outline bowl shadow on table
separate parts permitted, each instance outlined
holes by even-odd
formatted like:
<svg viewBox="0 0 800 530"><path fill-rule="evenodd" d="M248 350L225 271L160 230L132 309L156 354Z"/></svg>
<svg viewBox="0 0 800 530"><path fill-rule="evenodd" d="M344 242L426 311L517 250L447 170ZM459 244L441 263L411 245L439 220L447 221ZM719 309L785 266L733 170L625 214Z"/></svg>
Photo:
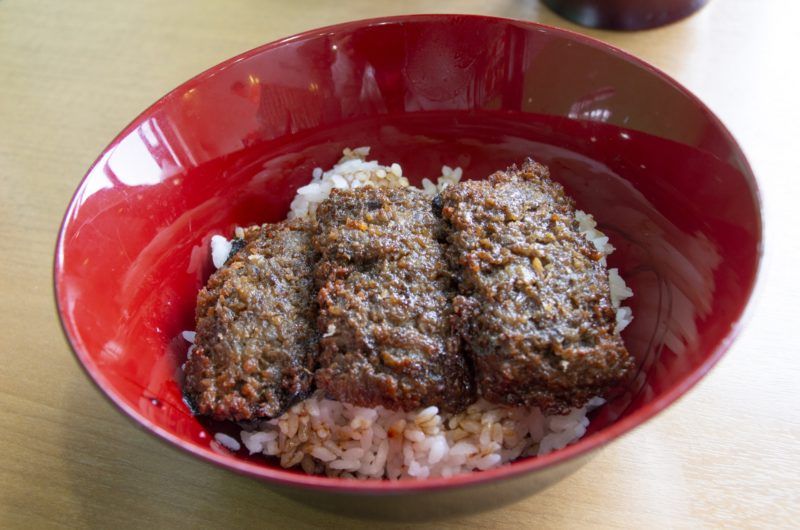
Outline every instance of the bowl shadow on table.
<svg viewBox="0 0 800 530"><path fill-rule="evenodd" d="M65 422L62 448L70 496L77 505L80 520L78 525L93 528L107 528L132 526L143 527L149 523L162 527L179 527L184 525L216 527L263 524L268 521L271 526L296 526L302 522L311 528L329 520L328 515L287 500L271 491L265 484L215 467L183 454L134 426L109 405L87 407L87 403L104 400L87 380L75 385L66 407L73 419ZM87 408L95 412L92 417L80 415Z"/></svg>
<svg viewBox="0 0 800 530"><path fill-rule="evenodd" d="M135 427L110 406L90 407L93 411L103 410L103 414L80 418L80 411L87 409L86 403L103 400L86 380L69 397L67 408L75 419L65 423L62 439L63 460L66 464L69 493L76 503L81 518L79 527L106 528L134 525L140 527L150 523L163 527L177 527L187 524L219 527L270 522L270 526L296 526L301 522L312 528L330 520L328 515L285 499L257 481L228 472L183 454Z"/></svg>
<svg viewBox="0 0 800 530"><path fill-rule="evenodd" d="M66 468L66 487L78 527L103 528L155 525L159 527L176 527L187 524L212 527L247 527L268 523L271 527L314 528L324 527L371 528L379 521L389 528L411 522L422 528L460 527L465 518L488 516L487 524L497 518L486 508L503 506L509 511L519 510L512 504L530 496L530 488L519 488L515 494L506 487L501 499L476 503L472 509L463 507L463 492L441 502L441 508L401 512L387 508L392 501L391 497L349 498L350 509L337 504L344 499L300 490L276 491L273 486L216 467L186 455L138 429L107 404L93 407L91 416L85 415L86 403L104 400L87 381L75 383L67 401L68 420L63 423L61 458ZM572 462L570 474L589 460L587 456ZM562 507L547 506L547 511L562 510L566 513L571 507L567 503ZM525 505L524 512L536 511L535 505Z"/></svg>
<svg viewBox="0 0 800 530"><path fill-rule="evenodd" d="M65 405L71 419L63 424L61 457L66 467L67 496L75 505L76 526L106 528L154 525L158 527L178 527L189 523L194 527L251 527L258 524L273 527L314 528L322 527L373 528L378 520L390 527L402 526L401 522L431 523L430 527L443 528L442 519L449 519L445 525L457 527L465 512L462 496L455 495L449 503L446 499L435 514L430 509L400 514L395 510L384 510L391 498L365 498L360 501L363 508L358 514L343 515L336 497L315 497L311 492L298 490L277 492L272 486L213 466L181 453L140 430L124 419L108 404L86 407L94 400L102 403L102 398L88 382L77 382ZM490 505L508 505L529 496L528 489L520 488L519 495L476 505L472 512L484 510ZM574 461L573 472L586 462L587 458ZM535 505L526 505L526 511L536 510ZM554 506L548 506L547 511L552 513Z"/></svg>

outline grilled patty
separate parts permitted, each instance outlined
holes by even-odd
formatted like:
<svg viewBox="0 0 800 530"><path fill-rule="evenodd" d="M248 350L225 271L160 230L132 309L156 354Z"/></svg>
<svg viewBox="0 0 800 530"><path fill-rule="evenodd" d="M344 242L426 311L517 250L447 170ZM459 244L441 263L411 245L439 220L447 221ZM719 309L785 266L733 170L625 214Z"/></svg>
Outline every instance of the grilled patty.
<svg viewBox="0 0 800 530"><path fill-rule="evenodd" d="M459 336L452 331L454 316L451 301L455 293L454 284L445 259L444 223L432 213L430 199L419 191L406 188L382 188L366 187L342 192L335 189L317 211L318 228L313 242L321 257L316 272L319 294L320 365L315 375L316 384L331 398L366 407L384 406L389 409L411 410L424 406L435 405L446 411L459 411L474 400L473 387L465 359L461 352Z"/></svg>
<svg viewBox="0 0 800 530"><path fill-rule="evenodd" d="M306 396L311 388L318 338L316 333L313 270L316 259L311 243L310 225L301 221L289 221L248 228L225 265L215 272L199 295L196 308L196 331L195 346L184 365L185 381L184 390L200 414L209 415L219 420L249 420L274 417L283 413L290 405Z"/></svg>
<svg viewBox="0 0 800 530"><path fill-rule="evenodd" d="M446 188L436 202L449 228L447 252L450 264L458 278L460 293L453 301L459 329L474 367L478 393L489 401L503 404L538 406L548 413L565 413L569 407L583 406L592 396L602 395L626 376L633 363L619 335L614 332L616 316L610 300L607 271L600 254L579 231L573 203L559 184L553 182L546 167L529 160L520 168L513 166L482 181L470 181Z"/></svg>

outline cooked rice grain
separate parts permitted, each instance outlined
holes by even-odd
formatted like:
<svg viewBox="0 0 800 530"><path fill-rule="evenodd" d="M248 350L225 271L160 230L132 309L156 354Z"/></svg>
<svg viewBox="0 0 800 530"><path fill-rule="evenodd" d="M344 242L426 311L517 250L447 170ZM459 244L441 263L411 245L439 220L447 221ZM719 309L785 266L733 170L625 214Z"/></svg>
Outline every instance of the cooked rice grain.
<svg viewBox="0 0 800 530"><path fill-rule="evenodd" d="M263 422L254 430L244 430L241 434L242 442L250 453L278 457L282 465L289 463L297 464L311 458L315 472L333 476L347 475L360 479L445 477L465 472L490 469L527 455L543 455L566 446L584 434L588 425L587 412L605 402L598 398L564 416L544 416L537 408L500 406L480 400L460 414L440 414L436 407L410 412L392 411L380 407L370 409L326 399L320 392L291 408L279 418Z"/></svg>

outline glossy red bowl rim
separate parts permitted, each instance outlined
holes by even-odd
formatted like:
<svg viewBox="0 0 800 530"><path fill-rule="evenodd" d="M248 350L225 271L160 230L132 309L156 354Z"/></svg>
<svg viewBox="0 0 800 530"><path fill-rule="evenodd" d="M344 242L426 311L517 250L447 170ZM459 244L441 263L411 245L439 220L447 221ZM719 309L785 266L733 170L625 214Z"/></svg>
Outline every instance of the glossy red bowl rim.
<svg viewBox="0 0 800 530"><path fill-rule="evenodd" d="M469 14L423 14L419 15L404 15L356 20L309 30L256 47L215 65L171 90L139 114L104 148L81 180L72 197L60 226L54 255L53 276L56 307L62 331L73 353L87 376L108 400L123 412L134 424L152 434L158 439L219 467L276 484L338 493L387 495L431 491L483 484L532 472L560 464L584 454L588 454L641 425L673 403L698 383L730 347L750 317L757 293L760 289L762 264L764 253L764 231L763 204L757 180L739 144L720 120L700 99L670 76L654 66L621 49L594 38L561 28L525 20ZM562 38L583 43L624 59L652 74L679 91L698 107L706 111L725 139L739 152L751 192L756 203L759 220L755 275L747 293L747 302L727 334L716 346L703 363L656 398L627 416L567 447L544 456L522 460L487 471L467 473L451 477L393 481L355 480L308 475L251 462L205 452L162 428L130 407L115 394L113 389L103 384L101 371L91 362L91 369L84 360L86 355L67 330L59 295L60 257L67 223L78 204L76 199L86 180L102 160L125 136L142 123L152 110L175 94L183 93L233 64L294 41L316 38L323 34L371 26L399 23L438 22L464 18L503 23L550 33Z"/></svg>

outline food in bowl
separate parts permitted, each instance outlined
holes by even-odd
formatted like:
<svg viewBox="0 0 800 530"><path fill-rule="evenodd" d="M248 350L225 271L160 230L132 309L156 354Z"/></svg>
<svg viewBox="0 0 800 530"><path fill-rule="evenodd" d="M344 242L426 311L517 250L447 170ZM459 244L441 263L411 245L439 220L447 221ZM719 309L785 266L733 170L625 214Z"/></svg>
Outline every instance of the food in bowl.
<svg viewBox="0 0 800 530"><path fill-rule="evenodd" d="M449 251L458 277L461 294L454 301L459 326L473 364L479 395L494 403L536 406L549 413L561 413L583 405L594 396L601 395L624 379L633 367L633 362L616 328L616 312L612 305L609 276L602 252L596 248L581 231L572 200L564 194L563 187L551 180L547 167L528 160L521 168L498 172L486 179L448 187L441 195L442 215L451 227Z"/></svg>
<svg viewBox="0 0 800 530"><path fill-rule="evenodd" d="M251 227L243 231L221 266L197 296L195 347L184 364L185 388L199 413L222 419L241 421L281 415L290 405L309 394L316 357L317 335L314 323L314 291L311 275L314 263L309 223L298 219L275 224Z"/></svg>
<svg viewBox="0 0 800 530"><path fill-rule="evenodd" d="M387 409L410 411L429 406L449 412L461 411L474 400L472 381L458 334L453 332L455 284L445 261L445 224L434 213L429 196L412 187L368 187L335 191L318 207L315 246L322 256L317 267L319 314L319 328L324 331L315 381L326 396L362 407L382 406Z"/></svg>
<svg viewBox="0 0 800 530"><path fill-rule="evenodd" d="M619 302L632 295L615 270L607 271L605 256L614 250L589 216L575 208L561 186L550 179L547 168L530 160L481 181L460 182L462 171L444 167L437 184L425 178L422 189L410 186L399 165L367 161L368 148L350 149L331 171L315 170L310 184L299 189L287 221L238 229L233 243L216 237L212 251L218 269L198 296L196 333L184 367L186 396L196 411L219 420L245 421L240 437L248 452L278 457L283 468L300 467L305 473L354 478L425 478L493 468L523 456L545 454L580 439L588 424L587 413L630 374L633 362L619 334L632 316ZM219 432L215 440L231 450L241 450L239 440Z"/></svg>

